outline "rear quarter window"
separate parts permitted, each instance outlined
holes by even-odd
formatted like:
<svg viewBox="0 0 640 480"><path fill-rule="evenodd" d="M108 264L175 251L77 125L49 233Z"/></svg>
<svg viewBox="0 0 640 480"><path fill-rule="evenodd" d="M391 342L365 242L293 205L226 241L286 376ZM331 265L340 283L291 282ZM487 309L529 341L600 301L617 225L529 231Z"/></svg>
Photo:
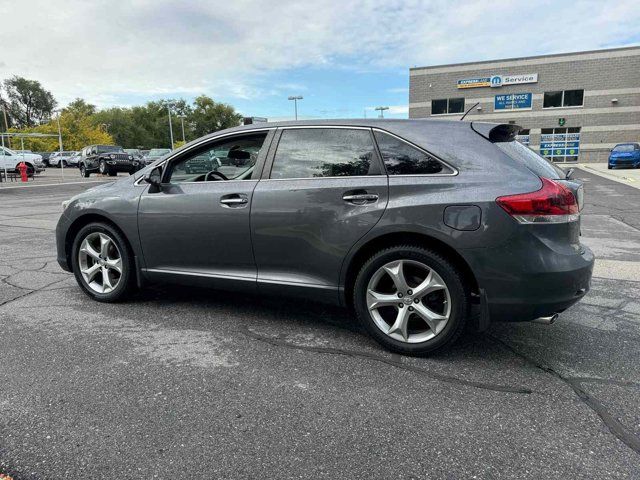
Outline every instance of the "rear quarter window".
<svg viewBox="0 0 640 480"><path fill-rule="evenodd" d="M452 169L427 153L420 150L400 139L391 135L378 131L374 131L375 138L387 172L390 175L417 175L440 174L451 174L455 172Z"/></svg>
<svg viewBox="0 0 640 480"><path fill-rule="evenodd" d="M498 142L494 144L511 158L525 166L538 176L550 179L563 179L566 175L564 171L552 163L529 148L514 140L507 142Z"/></svg>

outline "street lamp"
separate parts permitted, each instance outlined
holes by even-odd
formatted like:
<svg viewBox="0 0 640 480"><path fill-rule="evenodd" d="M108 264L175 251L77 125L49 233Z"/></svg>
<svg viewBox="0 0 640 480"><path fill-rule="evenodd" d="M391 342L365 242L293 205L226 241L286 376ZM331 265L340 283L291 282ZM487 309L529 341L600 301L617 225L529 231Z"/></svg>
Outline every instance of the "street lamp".
<svg viewBox="0 0 640 480"><path fill-rule="evenodd" d="M289 96L288 99L289 101L293 100L294 101L295 115L295 120L299 119L298 118L297 105L297 101L303 99L303 96L297 95L299 96Z"/></svg>
<svg viewBox="0 0 640 480"><path fill-rule="evenodd" d="M57 123L58 133L59 147L59 151L62 152L63 150L60 121L61 112L62 111L58 110L56 111L57 115L56 117ZM59 165L61 168L61 175L64 181L64 164L61 158L60 157L59 161Z"/></svg>
<svg viewBox="0 0 640 480"><path fill-rule="evenodd" d="M179 115L179 117L181 120L182 133L183 139L183 143L186 143L185 134L184 123L184 119L187 117L184 115Z"/></svg>
<svg viewBox="0 0 640 480"><path fill-rule="evenodd" d="M173 151L174 147L174 140L172 127L171 114L171 108L173 105L169 103L167 103L167 107L169 123L170 138L171 144L171 148Z"/></svg>
<svg viewBox="0 0 640 480"><path fill-rule="evenodd" d="M386 110L389 110L389 107L385 106L380 106L373 109L380 112L379 117L380 118L384 118L384 114L382 113Z"/></svg>

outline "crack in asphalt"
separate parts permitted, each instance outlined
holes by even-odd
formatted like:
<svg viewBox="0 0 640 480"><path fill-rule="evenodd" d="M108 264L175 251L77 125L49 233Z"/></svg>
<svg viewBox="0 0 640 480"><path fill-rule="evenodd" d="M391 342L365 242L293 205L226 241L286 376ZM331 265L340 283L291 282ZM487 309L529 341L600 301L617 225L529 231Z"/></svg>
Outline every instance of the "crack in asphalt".
<svg viewBox="0 0 640 480"><path fill-rule="evenodd" d="M317 347L294 344L278 338L269 337L256 333L245 327L239 331L246 336L258 341L266 343L275 346L323 354L339 355L356 358L362 358L386 364L390 366L408 371L436 380L460 386L472 387L481 389L508 393L525 394L533 394L532 390L528 388L486 383L467 380L431 372L422 368L403 363L398 359L390 359L373 353L328 347Z"/></svg>
<svg viewBox="0 0 640 480"><path fill-rule="evenodd" d="M46 288L57 283L63 282L63 281L67 280L66 276L65 278L56 280L45 285L37 289L29 290L22 287L18 287L7 282L6 279L2 279L2 282L22 290L28 290L22 294L11 299L6 300L0 303L0 307L7 305L15 301L26 297L34 293L42 291Z"/></svg>
<svg viewBox="0 0 640 480"><path fill-rule="evenodd" d="M609 431L612 434L636 453L640 455L640 437L632 432L608 411L608 409L595 397L584 390L581 385L583 383L599 381L601 383L625 383L616 380L610 381L603 379L598 379L587 377L566 377L554 369L520 352L506 342L488 333L487 336L517 356L523 359L535 367L551 375L560 380L569 386L583 403L598 415Z"/></svg>

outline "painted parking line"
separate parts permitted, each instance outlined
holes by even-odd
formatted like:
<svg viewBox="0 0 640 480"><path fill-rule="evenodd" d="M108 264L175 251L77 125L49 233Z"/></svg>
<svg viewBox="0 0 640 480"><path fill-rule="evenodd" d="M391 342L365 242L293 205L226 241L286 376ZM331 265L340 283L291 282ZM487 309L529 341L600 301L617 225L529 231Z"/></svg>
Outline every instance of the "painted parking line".
<svg viewBox="0 0 640 480"><path fill-rule="evenodd" d="M0 186L0 191L8 189L36 188L39 187L61 186L68 185L84 184L103 183L110 181L115 181L113 180L108 180L104 180L82 181L70 182L58 183L36 184L29 185L9 186Z"/></svg>
<svg viewBox="0 0 640 480"><path fill-rule="evenodd" d="M603 259L596 259L594 267L593 276L596 277L617 280L623 280L640 282L640 262L634 261L613 260Z"/></svg>

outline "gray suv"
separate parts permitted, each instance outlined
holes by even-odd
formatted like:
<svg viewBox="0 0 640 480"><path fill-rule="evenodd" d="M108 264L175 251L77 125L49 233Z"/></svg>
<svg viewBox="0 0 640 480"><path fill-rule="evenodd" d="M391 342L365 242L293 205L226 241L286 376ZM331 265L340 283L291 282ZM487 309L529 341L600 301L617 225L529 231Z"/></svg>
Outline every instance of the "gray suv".
<svg viewBox="0 0 640 480"><path fill-rule="evenodd" d="M148 282L170 282L302 297L351 307L370 335L390 350L407 354L423 354L448 347L471 321L480 330L493 321L549 320L578 301L589 290L594 254L579 242L582 185L514 139L519 126L433 120L354 120L274 123L244 126L218 132L187 144L158 163L120 181L93 188L66 202L56 230L58 263L74 274L81 288L95 301L116 302ZM215 159L204 172L202 157Z"/></svg>

